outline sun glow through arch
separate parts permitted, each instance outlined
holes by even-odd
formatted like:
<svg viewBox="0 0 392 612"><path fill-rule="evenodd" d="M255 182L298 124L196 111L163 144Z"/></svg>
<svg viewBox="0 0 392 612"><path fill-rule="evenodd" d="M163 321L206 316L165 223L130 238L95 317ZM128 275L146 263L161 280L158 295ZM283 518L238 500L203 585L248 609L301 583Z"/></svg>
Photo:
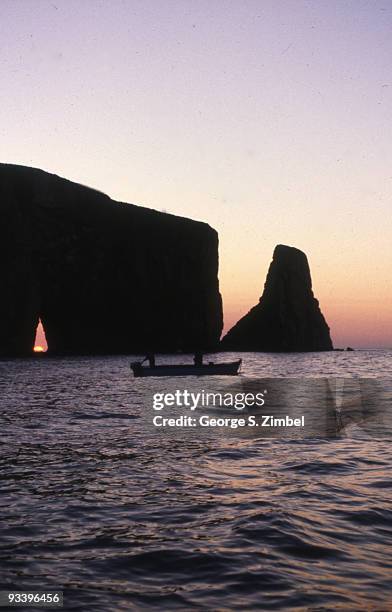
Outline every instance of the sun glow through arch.
<svg viewBox="0 0 392 612"><path fill-rule="evenodd" d="M34 353L43 353L47 351L47 343L44 329L41 320L39 320L36 332L35 340L33 350Z"/></svg>

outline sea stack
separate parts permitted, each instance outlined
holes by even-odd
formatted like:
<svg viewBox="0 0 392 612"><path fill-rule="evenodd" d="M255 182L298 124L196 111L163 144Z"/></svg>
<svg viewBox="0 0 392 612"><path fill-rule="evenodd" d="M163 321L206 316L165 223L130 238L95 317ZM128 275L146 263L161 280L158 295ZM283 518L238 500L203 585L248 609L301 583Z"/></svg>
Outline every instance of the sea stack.
<svg viewBox="0 0 392 612"><path fill-rule="evenodd" d="M324 351L333 349L328 326L320 310L318 301L313 295L310 271L306 255L296 248L278 244L274 251L263 292L258 304L251 309L224 337L221 344L224 350L285 352L298 351Z"/></svg>
<svg viewBox="0 0 392 612"><path fill-rule="evenodd" d="M218 237L216 231L206 224L130 204L115 202L102 193L40 170L21 166L0 164L0 224L1 230L0 253L0 356L22 356L31 354L38 320L42 320L50 354L107 354L155 351L207 350L217 347L222 327L222 307L218 284Z"/></svg>

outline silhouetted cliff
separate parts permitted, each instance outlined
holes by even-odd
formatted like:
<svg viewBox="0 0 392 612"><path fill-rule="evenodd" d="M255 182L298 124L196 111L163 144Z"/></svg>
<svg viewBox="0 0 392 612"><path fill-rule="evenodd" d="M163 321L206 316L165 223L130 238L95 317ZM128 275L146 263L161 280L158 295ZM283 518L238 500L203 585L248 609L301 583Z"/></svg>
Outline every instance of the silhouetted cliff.
<svg viewBox="0 0 392 612"><path fill-rule="evenodd" d="M132 205L115 202L102 193L36 169L19 166L0 164L0 322L0 355L26 355L32 351L38 318L42 320L50 352L61 354L127 353L146 350L169 351L215 347L219 339L222 326L222 308L218 285L218 234L206 224Z"/></svg>
<svg viewBox="0 0 392 612"><path fill-rule="evenodd" d="M313 296L310 272L306 255L298 249L279 244L275 249L268 273L263 294L259 301L226 335L222 341L222 348L233 350L256 351L312 351L333 350L328 326L320 310L318 302Z"/></svg>

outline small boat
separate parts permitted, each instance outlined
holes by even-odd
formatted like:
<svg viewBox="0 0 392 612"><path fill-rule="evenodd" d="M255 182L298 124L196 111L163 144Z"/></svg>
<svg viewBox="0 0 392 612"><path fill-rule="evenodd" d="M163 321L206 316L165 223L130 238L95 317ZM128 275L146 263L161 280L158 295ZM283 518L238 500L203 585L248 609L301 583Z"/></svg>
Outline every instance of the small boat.
<svg viewBox="0 0 392 612"><path fill-rule="evenodd" d="M186 376L237 375L239 371L242 360L240 359L232 362L218 363L212 362L200 365L186 364L168 364L152 366L143 366L141 361L132 362L130 365L135 377Z"/></svg>

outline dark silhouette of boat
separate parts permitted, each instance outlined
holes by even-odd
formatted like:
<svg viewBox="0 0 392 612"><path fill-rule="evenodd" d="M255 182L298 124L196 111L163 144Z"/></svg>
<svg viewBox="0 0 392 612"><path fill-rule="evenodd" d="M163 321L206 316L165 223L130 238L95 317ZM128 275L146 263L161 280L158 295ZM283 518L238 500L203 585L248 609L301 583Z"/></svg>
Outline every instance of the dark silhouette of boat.
<svg viewBox="0 0 392 612"><path fill-rule="evenodd" d="M152 366L143 366L141 361L132 362L130 365L135 377L139 377L180 376L195 376L228 375L237 375L239 371L242 360L240 359L232 362L218 363L212 362L200 365L188 364L167 364Z"/></svg>

